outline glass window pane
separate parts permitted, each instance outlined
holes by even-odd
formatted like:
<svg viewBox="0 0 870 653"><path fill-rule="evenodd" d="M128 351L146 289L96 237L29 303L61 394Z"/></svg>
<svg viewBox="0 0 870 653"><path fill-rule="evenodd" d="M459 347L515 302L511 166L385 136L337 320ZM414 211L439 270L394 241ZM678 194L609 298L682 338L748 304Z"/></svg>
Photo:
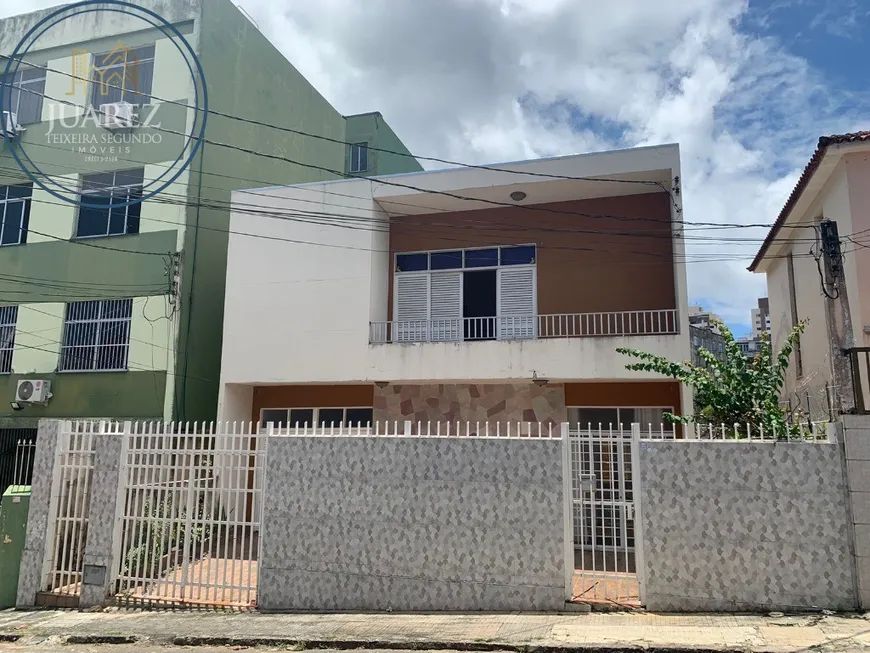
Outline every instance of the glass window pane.
<svg viewBox="0 0 870 653"><path fill-rule="evenodd" d="M398 254L397 259L396 270L399 272L423 271L428 269L428 254L424 253L418 253L416 254Z"/></svg>
<svg viewBox="0 0 870 653"><path fill-rule="evenodd" d="M264 409L262 412L261 425L265 426L269 423L273 423L276 427L283 428L287 426L288 412L286 409Z"/></svg>
<svg viewBox="0 0 870 653"><path fill-rule="evenodd" d="M28 199L32 197L32 184L20 184L22 185L8 186L8 196L10 199L15 198ZM2 199L5 191L0 187L0 199Z"/></svg>
<svg viewBox="0 0 870 653"><path fill-rule="evenodd" d="M0 238L0 244L4 245L20 243L21 237L21 231L25 209L25 202L19 201L9 202L5 205L5 216L3 220L2 238Z"/></svg>
<svg viewBox="0 0 870 653"><path fill-rule="evenodd" d="M323 408L318 411L319 424L321 427L340 426L343 424L344 418L344 409L338 408Z"/></svg>
<svg viewBox="0 0 870 653"><path fill-rule="evenodd" d="M131 51L131 61L133 57L141 62L148 59L153 59L155 56L155 45L149 45L137 48Z"/></svg>
<svg viewBox="0 0 870 653"><path fill-rule="evenodd" d="M431 268L433 270L455 269L462 267L462 251L455 251L451 252L439 252L430 254Z"/></svg>
<svg viewBox="0 0 870 653"><path fill-rule="evenodd" d="M108 235L122 235L126 233L126 208L122 207L123 208L115 208L110 210L110 214L108 231Z"/></svg>
<svg viewBox="0 0 870 653"><path fill-rule="evenodd" d="M568 415L570 424L579 424L580 428L584 429L588 428L597 429L600 423L602 428L616 427L618 424L618 409L614 408L568 408Z"/></svg>
<svg viewBox="0 0 870 653"><path fill-rule="evenodd" d="M298 426L303 427L307 426L309 428L314 427L314 413L313 409L293 409L290 411L289 426L294 427Z"/></svg>
<svg viewBox="0 0 870 653"><path fill-rule="evenodd" d="M150 100L154 66L154 61L150 60L132 64L128 66L126 74L124 100L130 103L138 105L147 104Z"/></svg>
<svg viewBox="0 0 870 653"><path fill-rule="evenodd" d="M82 237L104 235L108 234L110 210L108 206L111 202L111 198L103 195L87 195L82 198L89 203L106 205L106 208L95 208L81 207L79 211L79 217L77 226L76 237Z"/></svg>
<svg viewBox="0 0 870 653"><path fill-rule="evenodd" d="M465 252L465 267L493 267L498 266L499 255L497 247L492 249L478 250L470 250Z"/></svg>
<svg viewBox="0 0 870 653"><path fill-rule="evenodd" d="M369 427L373 422L373 408L349 408L346 412L346 423L351 426L356 426Z"/></svg>
<svg viewBox="0 0 870 653"><path fill-rule="evenodd" d="M140 229L141 199L142 193L140 189L133 189L128 195L128 200L135 202L126 208L127 213L126 234L138 234Z"/></svg>
<svg viewBox="0 0 870 653"><path fill-rule="evenodd" d="M134 170L119 171L115 173L114 187L118 187L142 185L144 181L144 169L132 169Z"/></svg>
<svg viewBox="0 0 870 653"><path fill-rule="evenodd" d="M114 183L114 173L101 173L99 174L94 174L83 177L83 181L82 188L83 192L101 192L113 187Z"/></svg>
<svg viewBox="0 0 870 653"><path fill-rule="evenodd" d="M41 122L42 118L43 96L44 89L40 89L35 86L30 85L21 89L17 113L17 120L20 125L26 125Z"/></svg>
<svg viewBox="0 0 870 653"><path fill-rule="evenodd" d="M501 247L501 265L505 266L510 265L518 265L531 264L535 262L536 246L520 246L518 247Z"/></svg>

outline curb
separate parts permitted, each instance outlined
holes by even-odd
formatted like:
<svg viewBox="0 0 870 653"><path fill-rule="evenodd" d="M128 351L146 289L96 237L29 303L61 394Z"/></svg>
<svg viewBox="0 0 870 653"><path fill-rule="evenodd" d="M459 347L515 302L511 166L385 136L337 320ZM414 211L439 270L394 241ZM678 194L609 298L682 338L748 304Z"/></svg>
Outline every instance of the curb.
<svg viewBox="0 0 870 653"><path fill-rule="evenodd" d="M289 638L259 637L176 637L171 639L172 645L192 647L206 646L219 647L293 647L302 650L330 649L337 650L424 650L478 652L504 651L511 653L621 653L641 651L645 653L728 653L746 653L744 648L704 648L677 646L667 646L651 647L642 645L594 644L580 646L526 645L492 642L445 641L343 640L301 640Z"/></svg>

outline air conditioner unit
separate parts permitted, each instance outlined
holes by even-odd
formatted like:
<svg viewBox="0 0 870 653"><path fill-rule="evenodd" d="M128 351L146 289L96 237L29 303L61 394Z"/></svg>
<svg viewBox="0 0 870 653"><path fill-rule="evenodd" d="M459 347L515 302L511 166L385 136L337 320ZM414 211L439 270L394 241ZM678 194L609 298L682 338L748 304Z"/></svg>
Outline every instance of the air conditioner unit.
<svg viewBox="0 0 870 653"><path fill-rule="evenodd" d="M29 379L18 381L15 396L15 402L20 403L44 403L48 401L52 395L50 391L51 382L47 380Z"/></svg>
<svg viewBox="0 0 870 653"><path fill-rule="evenodd" d="M22 128L17 121L17 114L9 111L3 111L3 126L5 131L4 133L10 138L14 138Z"/></svg>
<svg viewBox="0 0 870 653"><path fill-rule="evenodd" d="M104 104L100 106L100 122L103 127L110 130L130 129L134 126L136 118L135 105L125 102Z"/></svg>

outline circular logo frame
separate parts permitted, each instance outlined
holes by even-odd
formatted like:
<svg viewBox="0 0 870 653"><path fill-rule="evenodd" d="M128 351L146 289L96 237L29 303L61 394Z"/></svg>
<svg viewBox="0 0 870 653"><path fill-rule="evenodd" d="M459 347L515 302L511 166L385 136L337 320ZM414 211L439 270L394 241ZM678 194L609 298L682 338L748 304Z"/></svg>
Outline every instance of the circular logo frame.
<svg viewBox="0 0 870 653"><path fill-rule="evenodd" d="M181 152L172 164L159 176L143 186L141 196L129 201L97 204L82 201L79 188L68 188L40 171L39 167L23 149L15 147L15 141L7 129L6 121L0 121L0 132L18 166L33 183L57 199L80 207L100 209L120 209L153 198L176 181L191 164L205 141L205 135L209 112L208 88L203 68L193 48L176 27L154 11L123 0L82 0L57 9L42 19L28 31L8 58L2 79L11 79L19 69L28 51L43 34L60 23L74 16L98 12L109 12L130 15L158 29L166 35L183 57L190 73L194 91L194 105L195 117L189 134L184 135L186 140ZM184 158L184 154L189 148L190 152L171 177L157 185ZM7 93L0 91L0 116L3 111ZM56 187L50 187L45 181L51 181ZM76 200L69 199L71 194Z"/></svg>

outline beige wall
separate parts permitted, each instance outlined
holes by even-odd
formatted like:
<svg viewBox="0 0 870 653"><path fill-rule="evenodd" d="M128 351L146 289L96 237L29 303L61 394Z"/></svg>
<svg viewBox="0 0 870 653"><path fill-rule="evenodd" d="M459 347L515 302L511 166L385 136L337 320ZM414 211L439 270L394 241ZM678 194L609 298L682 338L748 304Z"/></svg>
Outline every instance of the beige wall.
<svg viewBox="0 0 870 653"><path fill-rule="evenodd" d="M870 247L856 245L846 247L854 252L848 255L846 271L850 292L850 305L856 346L870 346L870 334L864 333L864 326L870 326ZM870 229L870 153L849 155L845 159L848 182L849 203L851 211L851 228L847 231L840 227L840 235L856 234L853 239L866 245L870 240L870 234L861 232ZM854 265L848 265L848 261L854 261Z"/></svg>

